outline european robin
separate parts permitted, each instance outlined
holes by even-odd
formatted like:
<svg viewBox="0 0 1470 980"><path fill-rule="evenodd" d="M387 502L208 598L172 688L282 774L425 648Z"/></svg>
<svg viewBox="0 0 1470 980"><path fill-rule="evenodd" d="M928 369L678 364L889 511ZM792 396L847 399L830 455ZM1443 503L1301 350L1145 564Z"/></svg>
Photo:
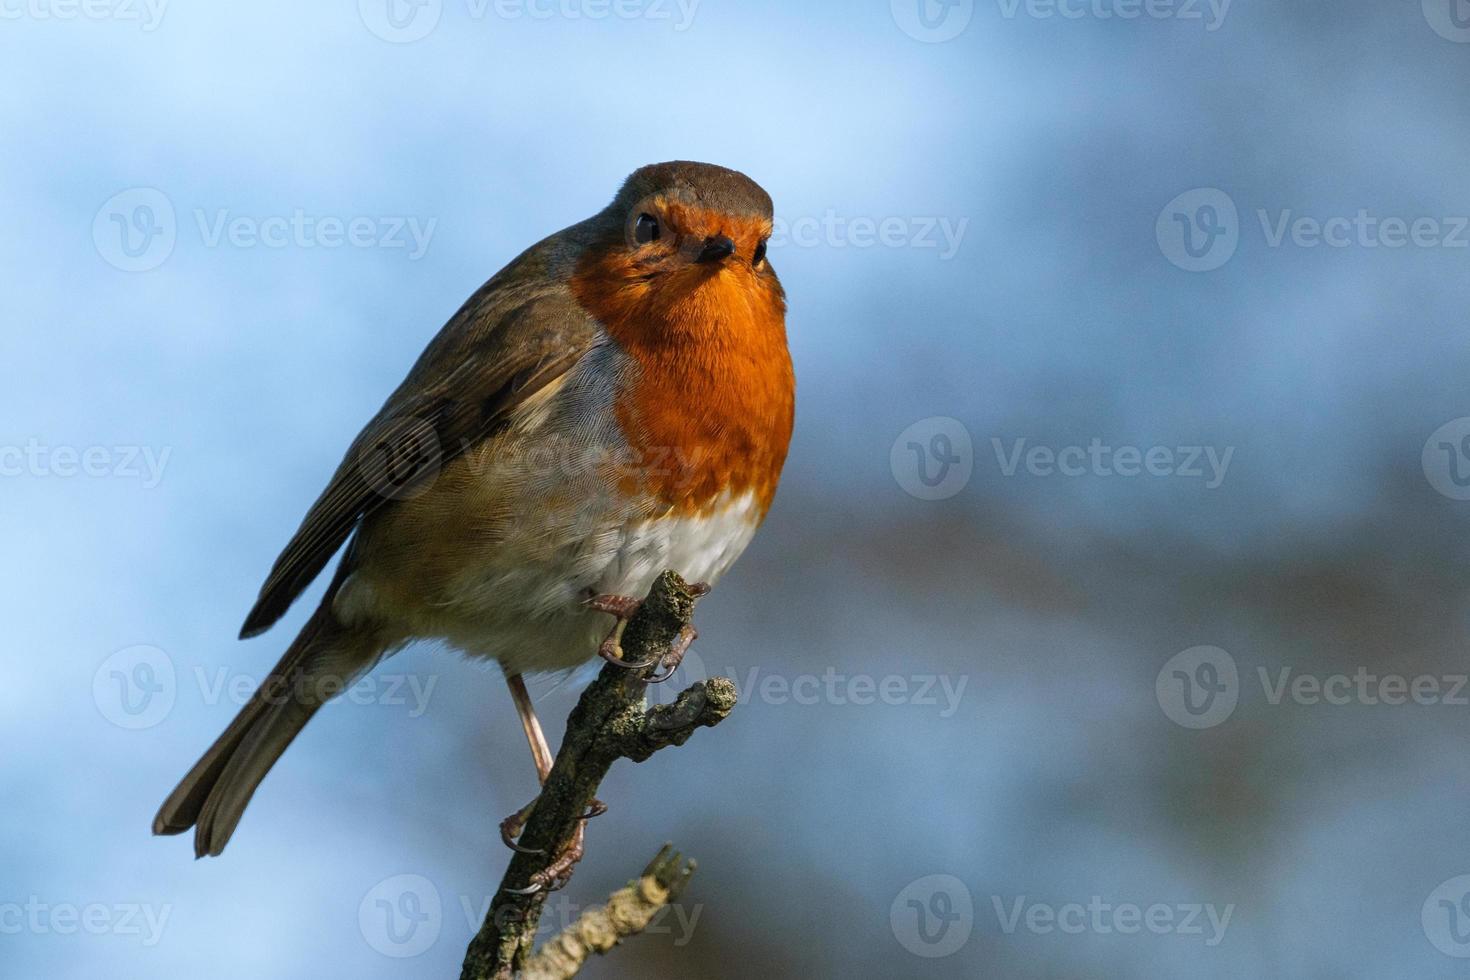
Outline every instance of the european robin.
<svg viewBox="0 0 1470 980"><path fill-rule="evenodd" d="M195 829L195 855L220 855L261 780L321 705L413 639L440 640L474 658L497 660L507 679L543 781L552 761L521 675L568 670L615 646L604 614L626 618L663 568L674 568L690 580L714 584L744 550L772 503L793 427L794 377L786 342L784 291L765 253L772 226L772 199L758 184L739 172L708 164L672 161L633 172L605 210L532 246L477 290L433 339L406 378L355 442L275 564L240 634L244 639L274 625L344 543L348 545L320 605L252 698L167 799L152 825L158 835Z"/></svg>

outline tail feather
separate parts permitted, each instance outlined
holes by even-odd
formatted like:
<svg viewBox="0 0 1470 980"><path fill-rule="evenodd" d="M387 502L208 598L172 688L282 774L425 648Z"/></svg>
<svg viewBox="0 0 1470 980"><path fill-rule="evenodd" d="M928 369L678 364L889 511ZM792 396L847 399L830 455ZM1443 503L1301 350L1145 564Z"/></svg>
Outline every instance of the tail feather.
<svg viewBox="0 0 1470 980"><path fill-rule="evenodd" d="M374 664L381 650L370 635L339 625L327 602L323 603L248 703L168 797L153 820L153 833L168 836L195 828L195 857L220 854L229 840L253 794L270 769L319 708Z"/></svg>

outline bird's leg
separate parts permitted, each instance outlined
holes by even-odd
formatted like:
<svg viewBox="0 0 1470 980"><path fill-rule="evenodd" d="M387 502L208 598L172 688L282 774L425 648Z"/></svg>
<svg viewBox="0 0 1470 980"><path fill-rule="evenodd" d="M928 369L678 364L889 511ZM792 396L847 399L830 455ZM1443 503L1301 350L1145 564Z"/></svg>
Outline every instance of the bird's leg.
<svg viewBox="0 0 1470 980"><path fill-rule="evenodd" d="M585 600L588 608L613 615L616 620L613 628L599 646L598 655L607 662L626 669L656 668L644 683L657 683L667 680L674 674L698 634L691 624L682 629L667 653L641 662L629 662L623 659L620 640L627 623L641 606L641 599L617 595L592 595ZM558 890L570 880L572 870L585 854L585 826L587 820L606 812L605 804L593 799L587 812L578 820L573 838L552 863L532 876L528 888L511 891L521 894ZM551 755L521 676L515 675L507 679L543 785L551 768ZM501 831L506 845L523 853L544 853L522 847L514 842L524 828L536 801L534 800L502 822ZM710 586L700 583L691 586L690 590L697 598L708 594Z"/></svg>
<svg viewBox="0 0 1470 980"><path fill-rule="evenodd" d="M552 755L521 674L507 676L507 683L530 748L540 784L544 784L552 766ZM533 800L503 820L500 826L502 839L506 846L521 853L542 853L539 849L523 848L514 841L522 831L535 804Z"/></svg>
<svg viewBox="0 0 1470 980"><path fill-rule="evenodd" d="M629 669L643 669L656 666L654 673L645 679L645 683L657 683L670 679L692 643L698 636L692 625L684 628L667 654L640 662L631 663L623 659L620 640L628 621L641 605L641 600L621 595L595 595L586 600L589 608L613 615L616 619L614 627L599 646L598 655L609 663ZM712 588L707 584L697 583L690 586L690 592L697 598L707 595Z"/></svg>
<svg viewBox="0 0 1470 980"><path fill-rule="evenodd" d="M522 676L516 673L506 679L531 750L540 783L544 785L552 767L553 757ZM587 814L579 821L573 840L552 865L533 876L531 892L544 888L551 890L561 887L569 880L572 867L582 858L585 848L585 821L606 812L606 805L594 798ZM542 854L543 850L523 847L516 842L538 801L534 799L505 819L500 826L502 839L506 846L521 853Z"/></svg>

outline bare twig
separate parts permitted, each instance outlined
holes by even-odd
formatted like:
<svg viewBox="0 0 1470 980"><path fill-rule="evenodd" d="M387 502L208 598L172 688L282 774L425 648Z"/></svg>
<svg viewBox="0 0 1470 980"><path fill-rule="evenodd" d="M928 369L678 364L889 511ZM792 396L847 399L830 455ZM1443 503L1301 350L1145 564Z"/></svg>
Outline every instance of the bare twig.
<svg viewBox="0 0 1470 980"><path fill-rule="evenodd" d="M608 664L584 692L570 716L560 750L519 842L540 853L515 853L483 923L467 951L460 980L510 980L533 964L577 962L570 973L541 973L547 977L571 977L590 951L602 952L623 937L638 932L688 877L684 870L666 868L668 856L663 851L634 886L636 900L631 906L617 893L607 908L654 907L636 928L637 915L622 920L629 930L609 933L594 921L578 932L582 920L547 946L545 957L531 955L546 896L544 889L531 894L515 894L530 884L532 876L548 867L571 839L612 763L621 757L641 762L663 747L683 744L697 728L714 726L731 712L737 699L734 683L725 677L697 683L681 693L672 704L646 709L642 672ZM658 577L647 598L622 633L623 656L629 663L651 660L668 651L682 630L690 624L698 593L671 570ZM612 935L606 946L590 939ZM569 954L572 949L583 949L580 960Z"/></svg>
<svg viewBox="0 0 1470 980"><path fill-rule="evenodd" d="M588 909L569 927L547 942L528 960L520 974L520 980L566 980L576 975L591 953L605 953L626 937L638 934L648 927L658 913L676 899L695 870L695 861L682 862L681 855L666 843L638 880L612 894L606 904Z"/></svg>

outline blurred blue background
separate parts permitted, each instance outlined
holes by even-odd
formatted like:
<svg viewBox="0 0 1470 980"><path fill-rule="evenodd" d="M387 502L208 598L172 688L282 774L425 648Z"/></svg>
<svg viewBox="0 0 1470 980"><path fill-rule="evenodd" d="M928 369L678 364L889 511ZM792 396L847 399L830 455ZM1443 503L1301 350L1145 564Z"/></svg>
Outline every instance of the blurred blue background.
<svg viewBox="0 0 1470 980"><path fill-rule="evenodd" d="M1470 215L1470 7L1459 0L1197 4L1111 0L813 3L548 0L206 4L193 0L0 1L0 487L6 641L0 649L0 975L7 977L452 977L507 859L494 825L535 790L519 728L498 675L433 649L411 648L312 724L265 783L223 858L194 863L187 841L147 835L155 807L276 658L311 602L261 640L233 640L264 574L353 437L463 297L528 244L600 209L637 165L683 157L744 169L773 193L785 231L771 251L789 293L800 406L792 459L767 528L698 614L702 635L682 679L729 672L747 699L721 730L609 777L585 862L546 917L553 926L627 881L668 837L702 863L676 918L584 971L586 976L1382 977L1459 975L1470 952L1467 657ZM577 684L537 683L542 715L558 737Z"/></svg>

